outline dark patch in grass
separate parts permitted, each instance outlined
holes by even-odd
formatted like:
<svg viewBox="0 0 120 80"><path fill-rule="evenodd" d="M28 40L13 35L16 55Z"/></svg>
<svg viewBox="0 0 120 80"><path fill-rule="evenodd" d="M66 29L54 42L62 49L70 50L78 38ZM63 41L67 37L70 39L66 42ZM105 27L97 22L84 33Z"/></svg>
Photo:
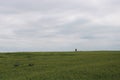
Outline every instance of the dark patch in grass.
<svg viewBox="0 0 120 80"><path fill-rule="evenodd" d="M34 64L28 64L28 66L34 66Z"/></svg>
<svg viewBox="0 0 120 80"><path fill-rule="evenodd" d="M20 63L16 63L15 62L14 67L16 67L20 66Z"/></svg>
<svg viewBox="0 0 120 80"><path fill-rule="evenodd" d="M4 56L0 56L0 58L6 58Z"/></svg>

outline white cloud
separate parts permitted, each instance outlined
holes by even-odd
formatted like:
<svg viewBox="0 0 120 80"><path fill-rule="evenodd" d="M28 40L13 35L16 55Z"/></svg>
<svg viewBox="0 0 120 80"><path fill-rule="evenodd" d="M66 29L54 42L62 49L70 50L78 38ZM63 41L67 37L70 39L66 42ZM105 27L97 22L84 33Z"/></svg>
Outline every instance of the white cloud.
<svg viewBox="0 0 120 80"><path fill-rule="evenodd" d="M120 32L120 21L119 23L120 15L120 11L119 9L120 5L120 1L118 0L66 0L57 0L59 1L53 0L4 0L0 0L0 46L1 50L0 51L20 51L24 50L31 51L40 51L45 50L43 51L54 50L70 50L76 48L80 49L81 50L93 50L110 49L119 50L120 44L120 40L119 36Z"/></svg>

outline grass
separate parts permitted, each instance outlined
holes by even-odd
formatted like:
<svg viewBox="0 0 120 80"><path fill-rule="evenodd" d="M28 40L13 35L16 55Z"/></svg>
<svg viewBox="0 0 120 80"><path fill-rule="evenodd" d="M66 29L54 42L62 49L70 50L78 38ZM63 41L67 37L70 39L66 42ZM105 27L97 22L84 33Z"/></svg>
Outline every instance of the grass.
<svg viewBox="0 0 120 80"><path fill-rule="evenodd" d="M0 80L120 80L120 51L92 51L90 52L24 52L10 53L0 54ZM28 65L31 64L35 64L31 66ZM19 66L14 66L17 64Z"/></svg>

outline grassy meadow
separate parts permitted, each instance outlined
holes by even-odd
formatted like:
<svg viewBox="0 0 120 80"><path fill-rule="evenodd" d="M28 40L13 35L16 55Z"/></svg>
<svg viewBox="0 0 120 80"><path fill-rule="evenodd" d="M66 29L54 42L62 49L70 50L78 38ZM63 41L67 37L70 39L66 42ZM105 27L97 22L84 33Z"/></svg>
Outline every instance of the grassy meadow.
<svg viewBox="0 0 120 80"><path fill-rule="evenodd" d="M120 51L96 51L84 52L80 51L82 52L25 52L7 53L0 53L0 80L120 80Z"/></svg>

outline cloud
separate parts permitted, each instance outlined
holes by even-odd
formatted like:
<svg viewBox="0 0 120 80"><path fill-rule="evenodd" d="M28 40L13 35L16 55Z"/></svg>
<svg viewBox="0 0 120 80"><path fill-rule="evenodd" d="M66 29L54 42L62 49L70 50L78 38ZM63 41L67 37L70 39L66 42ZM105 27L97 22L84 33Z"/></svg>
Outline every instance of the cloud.
<svg viewBox="0 0 120 80"><path fill-rule="evenodd" d="M0 51L53 51L70 50L74 50L74 48L78 48L80 50L120 50L120 37L119 39L120 33L120 25L119 21L120 17L120 12L119 8L120 6L120 1L118 0L83 0L57 0L59 1L53 0L4 0L0 0Z"/></svg>

